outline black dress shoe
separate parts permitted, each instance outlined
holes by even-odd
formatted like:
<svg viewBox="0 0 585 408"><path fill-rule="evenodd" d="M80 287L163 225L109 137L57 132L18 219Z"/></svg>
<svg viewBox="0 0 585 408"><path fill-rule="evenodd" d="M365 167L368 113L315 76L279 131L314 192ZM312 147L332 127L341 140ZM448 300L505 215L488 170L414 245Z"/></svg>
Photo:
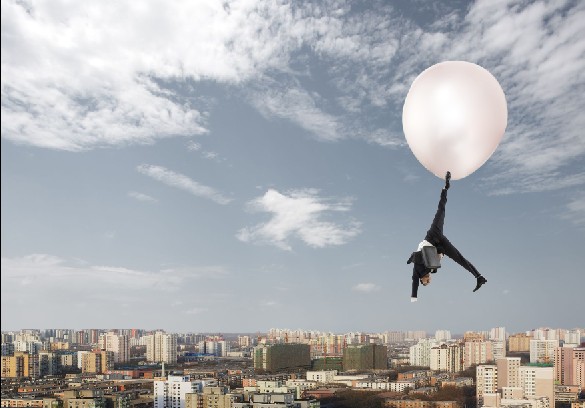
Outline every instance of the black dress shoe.
<svg viewBox="0 0 585 408"><path fill-rule="evenodd" d="M481 276L477 277L477 283L475 289L472 291L475 292L484 284L488 282L487 281L484 277L480 275Z"/></svg>

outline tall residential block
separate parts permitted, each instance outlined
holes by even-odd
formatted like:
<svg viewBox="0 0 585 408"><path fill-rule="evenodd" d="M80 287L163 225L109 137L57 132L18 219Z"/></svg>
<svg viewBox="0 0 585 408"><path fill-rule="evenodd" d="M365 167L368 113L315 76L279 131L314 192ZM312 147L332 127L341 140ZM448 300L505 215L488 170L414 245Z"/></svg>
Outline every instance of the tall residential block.
<svg viewBox="0 0 585 408"><path fill-rule="evenodd" d="M445 371L454 373L463 371L463 343L452 343L450 344L443 344L439 346L432 347L430 350L430 369L433 370Z"/></svg>
<svg viewBox="0 0 585 408"><path fill-rule="evenodd" d="M559 346L559 340L536 340L534 339L530 341L530 363L538 363L553 364L554 362L555 349Z"/></svg>
<svg viewBox="0 0 585 408"><path fill-rule="evenodd" d="M535 399L543 397L547 397L551 407L555 406L554 393L554 371L553 367L521 366L520 369L520 384L524 391L524 398L529 399Z"/></svg>
<svg viewBox="0 0 585 408"><path fill-rule="evenodd" d="M260 345L254 348L254 369L262 369L269 372L284 370L299 369L309 369L311 365L310 348L309 344L300 344L291 343L285 344Z"/></svg>
<svg viewBox="0 0 585 408"><path fill-rule="evenodd" d="M508 341L508 352L530 352L530 341L534 338L530 335L525 333L520 333L509 336Z"/></svg>
<svg viewBox="0 0 585 408"><path fill-rule="evenodd" d="M496 360L496 365L480 365L476 367L476 395L478 407L487 406L494 406L498 404L519 406L524 404L518 401L529 400L539 404L544 408L554 406L554 382L553 367L545 367L530 365L521 367L519 358L508 358Z"/></svg>
<svg viewBox="0 0 585 408"><path fill-rule="evenodd" d="M103 350L98 349L88 353L83 353L81 356L81 367L82 373L93 374L100 374L105 373L113 368L113 353Z"/></svg>
<svg viewBox="0 0 585 408"><path fill-rule="evenodd" d="M99 345L102 350L111 351L113 355L114 362L125 362L129 360L130 352L129 339L127 335L118 334L111 331L104 334L100 335L99 341Z"/></svg>
<svg viewBox="0 0 585 408"><path fill-rule="evenodd" d="M585 389L585 347L559 347L555 349L554 363L555 381L561 385L577 385L584 389Z"/></svg>
<svg viewBox="0 0 585 408"><path fill-rule="evenodd" d="M496 394L498 388L497 375L498 373L497 366L493 365L478 365L476 368L476 390L477 406L480 407L484 405L484 400L487 395Z"/></svg>
<svg viewBox="0 0 585 408"><path fill-rule="evenodd" d="M356 370L384 370L388 368L387 361L387 347L382 345L370 344L361 344L357 345L350 345L343 350L343 368L345 371Z"/></svg>
<svg viewBox="0 0 585 408"><path fill-rule="evenodd" d="M464 346L464 370L475 365L483 364L494 361L493 350L492 342L477 339L470 341L465 341Z"/></svg>
<svg viewBox="0 0 585 408"><path fill-rule="evenodd" d="M186 408L186 395L200 392L202 387L200 382L191 381L190 376L169 375L167 379L154 380L154 408Z"/></svg>
<svg viewBox="0 0 585 408"><path fill-rule="evenodd" d="M30 376L29 367L30 367L29 360L29 354L26 352L15 352L13 356L1 356L1 378L21 378Z"/></svg>
<svg viewBox="0 0 585 408"><path fill-rule="evenodd" d="M506 387L520 387L520 371L521 361L520 357L516 358L509 357L507 358L496 359L497 372L498 386L499 388Z"/></svg>
<svg viewBox="0 0 585 408"><path fill-rule="evenodd" d="M437 345L436 341L433 339L420 339L416 345L410 346L409 351L409 360L411 366L430 367L430 352L431 348Z"/></svg>
<svg viewBox="0 0 585 408"><path fill-rule="evenodd" d="M154 333L145 337L146 339L146 357L148 362L154 362L177 363L177 336L174 334L168 334L162 331L157 331Z"/></svg>

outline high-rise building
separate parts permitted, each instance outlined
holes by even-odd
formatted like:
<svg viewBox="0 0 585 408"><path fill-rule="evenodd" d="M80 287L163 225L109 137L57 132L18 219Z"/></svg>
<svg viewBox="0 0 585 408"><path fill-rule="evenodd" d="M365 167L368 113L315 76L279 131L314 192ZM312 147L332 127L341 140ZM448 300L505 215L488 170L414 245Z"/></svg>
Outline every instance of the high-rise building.
<svg viewBox="0 0 585 408"><path fill-rule="evenodd" d="M554 379L552 367L527 366L520 366L520 358L507 358L496 360L496 365L477 365L476 370L477 381L476 392L478 407L486 405L493 406L494 402L502 400L508 400L507 404L502 401L502 405L511 405L518 406L525 405L520 400L529 400L535 402L538 406L547 407L554 406Z"/></svg>
<svg viewBox="0 0 585 408"><path fill-rule="evenodd" d="M269 372L284 370L299 369L309 369L311 365L310 348L309 344L300 344L291 343L287 344L278 344L266 345L262 344L254 348L254 369L262 369Z"/></svg>
<svg viewBox="0 0 585 408"><path fill-rule="evenodd" d="M490 331L489 340L492 340L504 342L506 341L506 332L505 327L498 327L496 328L492 328Z"/></svg>
<svg viewBox="0 0 585 408"><path fill-rule="evenodd" d="M554 371L553 367L521 366L520 369L520 384L524 391L524 398L529 399L535 399L543 397L547 397L551 407L555 406L554 393Z"/></svg>
<svg viewBox="0 0 585 408"><path fill-rule="evenodd" d="M201 392L202 388L200 382L191 381L190 376L169 375L167 379L154 380L154 408L186 408L186 395Z"/></svg>
<svg viewBox="0 0 585 408"><path fill-rule="evenodd" d="M370 344L360 344L356 345L351 345L345 348L343 352L343 367L345 371L356 370L383 370L387 369L387 347L382 345Z"/></svg>
<svg viewBox="0 0 585 408"><path fill-rule="evenodd" d="M404 332L398 331L388 331L383 333L383 338L385 343L393 343L404 342L406 335Z"/></svg>
<svg viewBox="0 0 585 408"><path fill-rule="evenodd" d="M470 341L465 341L464 346L464 370L475 365L484 364L494 360L492 342L477 339Z"/></svg>
<svg viewBox="0 0 585 408"><path fill-rule="evenodd" d="M481 408L484 404L484 399L486 395L495 394L497 393L498 385L498 373L497 366L493 365L478 365L476 368L476 390L477 406Z"/></svg>
<svg viewBox="0 0 585 408"><path fill-rule="evenodd" d="M81 354L81 367L82 373L95 374L100 374L105 373L113 368L113 353L108 351L98 349L91 352Z"/></svg>
<svg viewBox="0 0 585 408"><path fill-rule="evenodd" d="M201 393L189 393L185 394L185 408L230 408L234 406L233 403L243 401L243 394L236 394L230 393L228 387L210 386L204 386Z"/></svg>
<svg viewBox="0 0 585 408"><path fill-rule="evenodd" d="M507 358L501 358L496 360L497 372L498 388L506 387L520 387L520 383L519 370L521 363L521 358L509 357Z"/></svg>
<svg viewBox="0 0 585 408"><path fill-rule="evenodd" d="M130 351L129 343L128 335L118 334L112 331L111 331L104 334L100 335L99 341L99 345L100 349L113 352L113 356L114 362L125 362L129 360Z"/></svg>
<svg viewBox="0 0 585 408"><path fill-rule="evenodd" d="M410 346L409 351L410 366L430 367L430 352L431 348L437 345L436 341L433 339L420 339L416 345Z"/></svg>
<svg viewBox="0 0 585 408"><path fill-rule="evenodd" d="M530 352L530 340L533 339L531 335L524 333L520 333L509 336L508 341L508 352Z"/></svg>
<svg viewBox="0 0 585 408"><path fill-rule="evenodd" d="M483 332L481 332L468 331L464 333L464 337L463 338L464 342L479 341L483 341L487 338Z"/></svg>
<svg viewBox="0 0 585 408"><path fill-rule="evenodd" d="M454 373L463 371L463 343L452 343L450 344L443 344L439 346L432 347L430 350L430 369L432 370L445 371Z"/></svg>
<svg viewBox="0 0 585 408"><path fill-rule="evenodd" d="M505 341L495 340L490 340L492 344L492 348L493 358L495 360L506 357L506 343Z"/></svg>
<svg viewBox="0 0 585 408"><path fill-rule="evenodd" d="M582 388L585 388L585 347L559 347L555 349L554 363L555 381L561 385L578 385Z"/></svg>
<svg viewBox="0 0 585 408"><path fill-rule="evenodd" d="M435 333L435 340L438 342L448 341L451 340L451 334L449 330L437 330Z"/></svg>
<svg viewBox="0 0 585 408"><path fill-rule="evenodd" d="M146 336L146 353L147 361L152 362L177 363L177 338L176 334L168 334L162 331L157 331L150 335Z"/></svg>
<svg viewBox="0 0 585 408"><path fill-rule="evenodd" d="M13 356L1 356L1 378L21 378L30 376L30 363L29 358L30 356L28 352L15 352Z"/></svg>
<svg viewBox="0 0 585 408"><path fill-rule="evenodd" d="M559 340L536 340L534 339L530 341L530 363L537 363L554 364L555 349L559 346Z"/></svg>
<svg viewBox="0 0 585 408"><path fill-rule="evenodd" d="M549 328L540 328L532 331L532 336L534 340L559 340L559 337L557 331Z"/></svg>
<svg viewBox="0 0 585 408"><path fill-rule="evenodd" d="M567 345L572 345L579 346L581 343L581 331L577 329L573 330L571 330L566 332L564 335L564 344Z"/></svg>
<svg viewBox="0 0 585 408"><path fill-rule="evenodd" d="M39 377L41 378L48 375L53 375L57 374L60 370L61 364L60 366L61 361L57 353L49 352L39 352L38 355L39 373Z"/></svg>
<svg viewBox="0 0 585 408"><path fill-rule="evenodd" d="M241 347L250 347L251 345L251 340L250 336L243 335L245 336L238 336L238 345Z"/></svg>

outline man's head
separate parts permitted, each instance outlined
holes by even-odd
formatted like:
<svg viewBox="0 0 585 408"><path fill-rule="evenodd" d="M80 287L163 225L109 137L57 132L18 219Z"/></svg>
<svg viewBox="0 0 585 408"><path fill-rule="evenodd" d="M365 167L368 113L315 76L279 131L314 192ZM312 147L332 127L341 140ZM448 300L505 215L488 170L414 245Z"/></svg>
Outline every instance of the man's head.
<svg viewBox="0 0 585 408"><path fill-rule="evenodd" d="M427 286L431 281L431 275L432 274L428 273L427 274L420 278L420 282L423 286Z"/></svg>

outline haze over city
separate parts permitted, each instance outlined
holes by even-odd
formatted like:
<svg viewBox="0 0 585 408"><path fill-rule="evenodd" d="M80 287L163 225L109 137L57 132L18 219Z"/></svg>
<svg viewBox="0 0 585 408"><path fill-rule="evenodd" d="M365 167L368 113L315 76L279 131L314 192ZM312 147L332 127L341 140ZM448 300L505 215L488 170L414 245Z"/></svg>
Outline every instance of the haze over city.
<svg viewBox="0 0 585 408"><path fill-rule="evenodd" d="M582 325L583 288L581 243L585 234L585 80L585 1L373 1L369 2L193 1L37 2L2 0L1 203L1 331L25 328L138 328L185 332L256 333L276 327L339 333L449 329L454 334L503 326L512 334L540 327L569 328ZM400 115L410 84L424 70L440 61L476 62L495 76L507 97L508 121L502 141L488 161L471 175L451 183L444 233L489 281L474 294L475 277L446 257L431 285L419 289L419 302L410 303L411 267L406 262L430 226L444 182L419 164L405 140Z"/></svg>

